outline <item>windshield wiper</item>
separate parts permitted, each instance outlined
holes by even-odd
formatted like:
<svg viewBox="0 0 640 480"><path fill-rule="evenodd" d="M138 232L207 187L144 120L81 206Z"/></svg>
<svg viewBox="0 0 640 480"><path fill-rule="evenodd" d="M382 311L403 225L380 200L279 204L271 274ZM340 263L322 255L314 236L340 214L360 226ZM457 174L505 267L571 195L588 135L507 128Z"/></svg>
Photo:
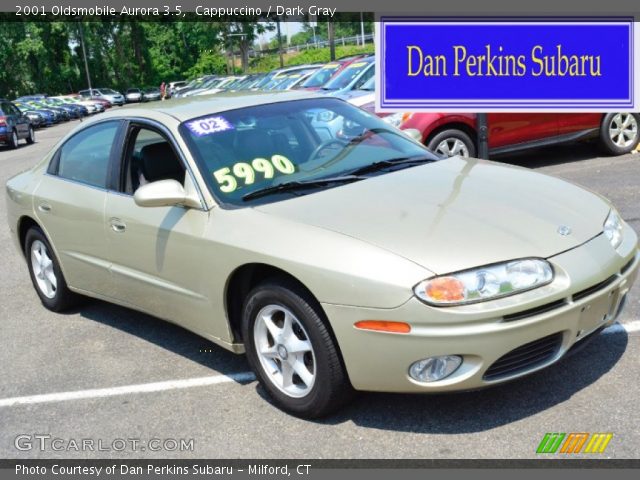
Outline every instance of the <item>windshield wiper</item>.
<svg viewBox="0 0 640 480"><path fill-rule="evenodd" d="M316 188L320 186L336 183L347 183L362 180L362 178L352 174L343 176L329 177L308 180L287 182L274 185L245 194L242 198L243 201L246 201L264 196L274 193L293 191L312 188Z"/></svg>
<svg viewBox="0 0 640 480"><path fill-rule="evenodd" d="M426 156L413 156L409 157L403 157L379 161L355 169L348 172L348 175L353 175L357 176L363 174L376 172L387 168L401 165L408 166L418 164L423 164L438 161L438 159Z"/></svg>

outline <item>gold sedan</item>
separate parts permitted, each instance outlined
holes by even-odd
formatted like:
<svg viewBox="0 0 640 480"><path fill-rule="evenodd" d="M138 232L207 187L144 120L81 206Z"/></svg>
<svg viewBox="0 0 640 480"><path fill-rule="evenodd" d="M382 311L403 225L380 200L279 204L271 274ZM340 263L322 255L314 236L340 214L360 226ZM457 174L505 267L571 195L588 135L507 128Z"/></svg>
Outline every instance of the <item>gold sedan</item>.
<svg viewBox="0 0 640 480"><path fill-rule="evenodd" d="M478 388L517 378L548 366L616 320L636 276L639 260L637 236L605 199L569 183L520 168L461 158L442 160L397 129L341 100L293 92L274 94L220 94L207 99L184 99L108 113L71 131L36 167L11 179L7 185L9 226L28 266L36 292L46 308L61 312L82 294L120 304L174 322L235 353L245 352L258 378L278 406L294 414L309 417L324 416L347 402L356 390L404 392L437 392Z"/></svg>

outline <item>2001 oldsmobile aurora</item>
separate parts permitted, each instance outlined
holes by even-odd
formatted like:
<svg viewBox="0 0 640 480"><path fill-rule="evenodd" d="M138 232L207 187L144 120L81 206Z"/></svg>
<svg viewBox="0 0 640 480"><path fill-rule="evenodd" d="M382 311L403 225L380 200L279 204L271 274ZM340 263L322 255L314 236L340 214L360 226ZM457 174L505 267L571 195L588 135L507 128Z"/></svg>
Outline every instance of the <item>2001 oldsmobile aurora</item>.
<svg viewBox="0 0 640 480"><path fill-rule="evenodd" d="M215 96L205 100L186 99L114 113L84 124L65 137L37 166L7 183L10 227L26 258L35 289L45 307L60 312L80 293L144 311L178 324L234 352L245 352L260 381L279 406L297 415L312 417L326 414L348 401L353 391L438 392L483 387L519 377L555 363L574 345L615 321L638 271L637 236L605 199L566 182L519 168L460 158L440 160L418 143L376 118L341 101L296 93Z"/></svg>

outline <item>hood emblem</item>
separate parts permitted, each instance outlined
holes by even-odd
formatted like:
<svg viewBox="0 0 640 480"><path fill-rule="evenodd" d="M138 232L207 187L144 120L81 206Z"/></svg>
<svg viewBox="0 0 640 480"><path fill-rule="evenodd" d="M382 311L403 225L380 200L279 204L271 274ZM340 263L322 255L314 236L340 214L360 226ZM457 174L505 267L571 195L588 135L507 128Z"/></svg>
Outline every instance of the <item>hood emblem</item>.
<svg viewBox="0 0 640 480"><path fill-rule="evenodd" d="M572 233L572 229L568 226L564 225L560 225L557 230L558 234L562 236L568 236Z"/></svg>

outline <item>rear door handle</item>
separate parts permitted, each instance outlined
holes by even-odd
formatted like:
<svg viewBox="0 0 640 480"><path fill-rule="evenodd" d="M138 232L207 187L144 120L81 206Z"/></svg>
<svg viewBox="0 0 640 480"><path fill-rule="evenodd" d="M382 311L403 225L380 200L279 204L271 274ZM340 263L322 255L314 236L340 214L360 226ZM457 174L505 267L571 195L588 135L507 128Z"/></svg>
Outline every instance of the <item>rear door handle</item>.
<svg viewBox="0 0 640 480"><path fill-rule="evenodd" d="M110 221L112 230L117 233L121 233L125 232L126 228L126 224L122 221L121 220L116 218L112 218Z"/></svg>
<svg viewBox="0 0 640 480"><path fill-rule="evenodd" d="M46 203L42 203L38 205L38 208L41 212L45 213L49 213L51 210L52 209L50 205Z"/></svg>

